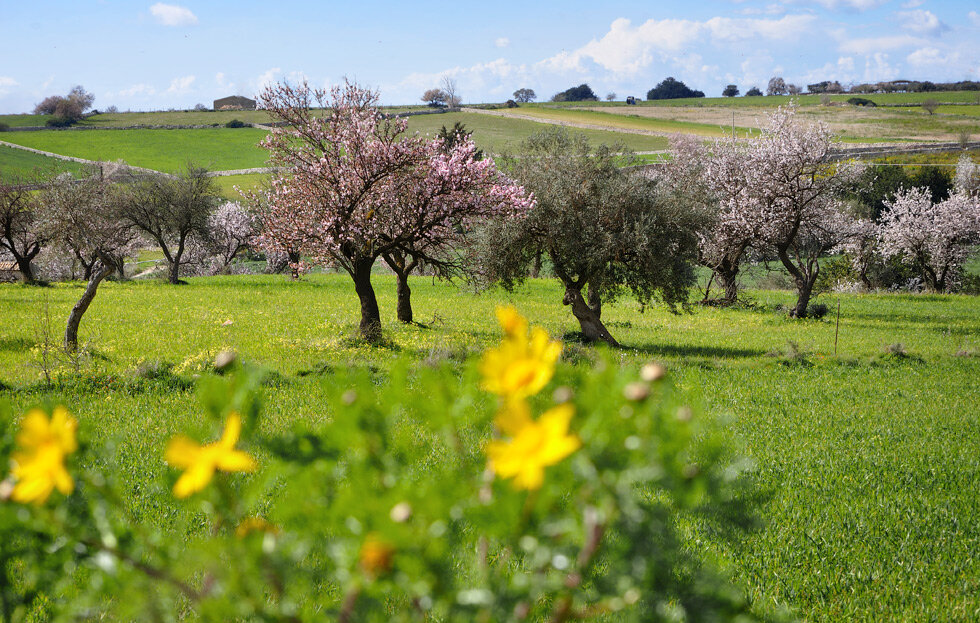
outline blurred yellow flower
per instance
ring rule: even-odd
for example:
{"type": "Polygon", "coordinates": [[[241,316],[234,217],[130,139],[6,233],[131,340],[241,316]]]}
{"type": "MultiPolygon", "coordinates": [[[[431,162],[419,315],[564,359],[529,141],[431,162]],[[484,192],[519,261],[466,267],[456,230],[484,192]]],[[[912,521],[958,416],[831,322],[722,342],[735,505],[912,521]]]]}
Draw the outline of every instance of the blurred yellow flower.
{"type": "Polygon", "coordinates": [[[575,408],[569,404],[562,404],[547,411],[536,421],[528,421],[508,440],[490,441],[486,447],[486,453],[490,461],[490,467],[495,473],[504,478],[513,478],[515,487],[519,489],[539,489],[543,482],[545,467],[556,464],[582,446],[577,436],[568,433],[569,423],[575,408]]]}
{"type": "Polygon", "coordinates": [[[536,394],[551,380],[556,362],[561,353],[562,346],[560,342],[551,340],[543,329],[535,326],[528,335],[526,320],[518,314],[513,307],[502,307],[497,310],[498,318],[505,332],[505,338],[497,348],[489,349],[483,356],[480,366],[484,389],[512,400],[519,399],[536,394]]]}
{"type": "Polygon", "coordinates": [[[494,422],[501,433],[505,435],[512,436],[517,435],[519,431],[531,422],[530,408],[524,400],[506,400],[503,405],[494,418],[494,422]]]}
{"type": "Polygon", "coordinates": [[[395,549],[390,545],[382,540],[377,534],[371,533],[365,539],[362,545],[359,555],[359,562],[361,567],[368,576],[376,577],[384,574],[391,570],[395,549]]]}
{"type": "Polygon", "coordinates": [[[17,438],[18,450],[12,454],[12,476],[17,481],[10,496],[15,502],[41,504],[48,498],[54,488],[67,495],[73,491],[74,482],[65,467],[65,457],[77,450],[76,432],[78,423],[63,406],[57,406],[50,419],[40,408],[30,411],[23,420],[17,438]]]}
{"type": "Polygon", "coordinates": [[[509,305],[507,306],[498,306],[496,309],[496,316],[507,337],[523,337],[526,335],[528,324],[525,318],[521,316],[515,306],[509,305]]]}
{"type": "Polygon", "coordinates": [[[211,480],[216,470],[231,472],[251,472],[257,468],[257,462],[248,454],[234,448],[239,438],[241,430],[241,419],[239,414],[233,412],[227,418],[224,431],[219,441],[202,446],[182,435],[173,438],[168,445],[165,456],[167,463],[171,466],[185,470],[173,488],[174,495],[179,498],[185,498],[203,489],[211,480]]]}
{"type": "Polygon", "coordinates": [[[252,533],[260,533],[279,534],[279,528],[262,517],[254,516],[245,518],[240,522],[236,528],[235,533],[238,538],[243,538],[252,533]]]}

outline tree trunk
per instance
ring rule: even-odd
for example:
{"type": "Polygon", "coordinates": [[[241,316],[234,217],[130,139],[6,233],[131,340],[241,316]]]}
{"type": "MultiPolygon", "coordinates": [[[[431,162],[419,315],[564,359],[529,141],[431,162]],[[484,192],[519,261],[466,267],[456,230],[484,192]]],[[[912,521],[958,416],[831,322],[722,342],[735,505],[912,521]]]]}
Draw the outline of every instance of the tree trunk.
{"type": "Polygon", "coordinates": [[[614,347],[620,347],[619,343],[612,337],[595,312],[587,303],[583,297],[580,290],[571,285],[567,285],[563,299],[563,304],[571,306],[573,315],[579,321],[582,332],[588,342],[601,340],[614,347]]]}
{"type": "Polygon", "coordinates": [[[531,271],[531,278],[539,278],[541,272],[543,251],[539,249],[536,253],[533,265],[531,271]]]}
{"type": "Polygon", "coordinates": [[[807,318],[807,308],[812,295],[813,286],[816,280],[816,274],[811,276],[807,276],[802,280],[797,280],[798,297],[795,306],[790,312],[790,316],[796,318],[807,318]]]}
{"type": "Polygon", "coordinates": [[[732,268],[722,265],[718,271],[718,279],[725,290],[725,297],[721,300],[727,305],[734,305],[738,298],[738,266],[732,268]]]}
{"type": "Polygon", "coordinates": [[[77,351],[78,329],[82,317],[89,307],[95,297],[100,283],[115,270],[111,264],[104,264],[99,260],[94,267],[90,278],[81,298],[74,306],[69,316],[65,332],[64,345],[65,350],[70,353],[77,351]]]}
{"type": "Polygon", "coordinates": [[[353,262],[353,270],[352,275],[355,285],[355,290],[359,298],[361,306],[361,319],[359,327],[361,335],[367,342],[379,342],[381,338],[381,323],[380,314],[374,290],[371,281],[371,274],[374,258],[364,258],[353,262]]]}
{"type": "Polygon", "coordinates": [[[299,274],[298,265],[301,259],[300,253],[295,251],[288,251],[288,264],[291,268],[291,279],[295,280],[299,280],[299,274]]]}
{"type": "Polygon", "coordinates": [[[32,284],[36,282],[31,260],[32,258],[27,256],[15,255],[14,257],[22,276],[22,281],[27,284],[32,284]]]}
{"type": "Polygon", "coordinates": [[[404,323],[413,323],[413,311],[411,303],[411,291],[408,282],[408,272],[396,272],[397,282],[397,316],[398,320],[404,323]]]}

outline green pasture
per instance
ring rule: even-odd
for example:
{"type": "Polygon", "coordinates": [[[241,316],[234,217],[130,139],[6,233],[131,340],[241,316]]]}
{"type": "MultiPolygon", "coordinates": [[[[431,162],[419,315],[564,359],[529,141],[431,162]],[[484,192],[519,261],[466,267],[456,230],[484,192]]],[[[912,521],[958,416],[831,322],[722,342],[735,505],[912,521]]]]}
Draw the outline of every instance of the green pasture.
{"type": "Polygon", "coordinates": [[[121,159],[131,165],[169,172],[173,172],[183,167],[191,160],[196,164],[215,170],[230,170],[265,166],[268,153],[257,144],[265,135],[266,131],[250,128],[229,129],[223,128],[173,130],[153,129],[97,131],[58,131],[10,132],[3,135],[5,141],[47,151],[91,160],[112,161],[121,159]]]}
{"type": "Polygon", "coordinates": [[[0,179],[11,178],[23,178],[37,175],[46,178],[65,172],[69,172],[75,175],[80,175],[84,174],[86,167],[82,164],[49,157],[6,146],[0,145],[0,179]]]}
{"type": "Polygon", "coordinates": [[[222,176],[217,176],[213,178],[216,186],[220,189],[223,196],[228,199],[238,201],[242,198],[236,187],[246,192],[258,190],[262,185],[264,180],[268,178],[268,174],[242,174],[244,175],[222,176]]]}
{"type": "MultiPolygon", "coordinates": [[[[521,142],[529,136],[546,129],[545,125],[533,121],[476,113],[446,113],[435,115],[421,115],[408,118],[408,130],[435,135],[443,125],[450,128],[457,122],[465,124],[467,130],[472,131],[474,140],[481,149],[493,153],[514,152],[521,142]]],[[[665,137],[643,135],[612,131],[570,128],[570,131],[583,134],[594,143],[609,144],[622,143],[634,151],[649,151],[665,149],[668,145],[665,137]]]]}
{"type": "MultiPolygon", "coordinates": [[[[839,337],[832,314],[821,320],[791,321],[777,307],[793,301],[786,291],[749,291],[750,306],[738,309],[693,308],[675,315],[655,306],[644,310],[627,300],[604,307],[604,321],[626,348],[615,355],[627,367],[651,360],[662,361],[693,403],[727,419],[733,447],[756,462],[752,485],[760,500],[764,528],[734,541],[712,533],[692,532],[692,546],[721,559],[762,613],[786,605],[807,621],[969,621],[980,617],[980,515],[976,511],[976,492],[980,483],[980,383],[980,298],[954,295],[842,295],[839,337]]],[[[396,323],[394,281],[388,274],[374,276],[388,344],[372,348],[355,339],[358,303],[347,275],[316,274],[295,283],[283,276],[203,277],[178,287],[153,282],[105,283],[81,326],[85,357],[64,362],[55,349],[65,319],[83,284],[61,284],[45,288],[0,284],[0,379],[8,388],[0,393],[19,412],[44,400],[69,404],[93,439],[115,440],[117,468],[131,486],[134,509],[166,521],[167,503],[138,486],[146,474],[164,470],[161,453],[169,436],[188,428],[200,415],[193,391],[153,380],[146,372],[164,361],[186,380],[203,371],[217,352],[229,348],[280,373],[281,381],[267,390],[265,427],[284,432],[294,420],[324,418],[324,398],[333,368],[372,366],[381,379],[396,357],[428,365],[478,353],[500,337],[492,309],[507,301],[557,337],[578,329],[553,280],[534,280],[514,294],[495,291],[479,294],[419,277],[411,282],[418,326],[396,323]],[[45,371],[56,381],[46,386],[45,371]]],[[[589,366],[591,349],[569,342],[565,358],[589,366]]],[[[835,307],[837,298],[819,299],[835,307]]]]}

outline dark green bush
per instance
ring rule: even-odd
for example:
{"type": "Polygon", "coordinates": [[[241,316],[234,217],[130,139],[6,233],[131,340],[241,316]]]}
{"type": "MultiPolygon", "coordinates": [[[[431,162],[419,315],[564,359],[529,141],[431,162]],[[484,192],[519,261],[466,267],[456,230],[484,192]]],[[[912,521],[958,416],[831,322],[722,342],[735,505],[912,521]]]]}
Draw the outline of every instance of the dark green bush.
{"type": "Polygon", "coordinates": [[[224,125],[227,128],[243,128],[249,125],[237,119],[233,119],[224,125]]]}
{"type": "Polygon", "coordinates": [[[857,97],[852,97],[847,100],[848,104],[856,106],[869,107],[875,107],[878,105],[871,100],[865,98],[857,97]]]}

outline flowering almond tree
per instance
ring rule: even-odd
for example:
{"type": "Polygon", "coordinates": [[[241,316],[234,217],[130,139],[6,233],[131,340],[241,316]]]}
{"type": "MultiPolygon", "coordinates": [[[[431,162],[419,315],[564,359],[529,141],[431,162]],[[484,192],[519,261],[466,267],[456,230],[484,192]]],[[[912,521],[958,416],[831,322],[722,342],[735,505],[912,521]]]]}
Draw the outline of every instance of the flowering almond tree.
{"type": "Polygon", "coordinates": [[[819,260],[826,253],[854,235],[857,225],[846,213],[840,198],[846,185],[857,173],[857,168],[828,162],[828,156],[835,142],[826,124],[805,124],[795,118],[795,107],[779,109],[771,115],[761,138],[753,145],[754,160],[751,172],[751,191],[761,204],[762,226],[759,236],[761,248],[776,255],[794,280],[799,297],[789,315],[800,318],[805,317],[820,268],[819,260]]]}
{"type": "Polygon", "coordinates": [[[980,240],[980,201],[962,192],[954,193],[949,199],[936,203],[932,202],[928,189],[917,188],[902,192],[890,201],[886,201],[886,210],[881,225],[881,253],[887,257],[897,257],[920,270],[924,279],[935,292],[947,291],[954,283],[969,252],[969,246],[980,240]]]}
{"type": "Polygon", "coordinates": [[[524,213],[533,202],[523,189],[502,177],[491,160],[477,160],[475,147],[470,140],[445,153],[441,141],[428,141],[417,135],[405,136],[405,119],[385,119],[377,109],[378,94],[348,82],[331,90],[328,99],[325,91],[286,85],[270,86],[261,97],[264,107],[285,126],[275,129],[262,144],[270,151],[272,164],[280,169],[260,202],[261,245],[275,254],[300,253],[319,265],[339,265],[351,276],[361,305],[360,333],[367,341],[377,341],[381,335],[380,313],[371,281],[371,271],[378,258],[406,254],[431,265],[448,267],[454,264],[445,253],[459,227],[464,228],[473,221],[494,216],[504,217],[524,213]],[[311,110],[312,103],[331,112],[323,117],[311,110]]]}
{"type": "MultiPolygon", "coordinates": [[[[717,303],[728,305],[736,303],[738,291],[737,280],[741,263],[750,247],[762,230],[763,222],[762,204],[757,194],[752,191],[752,173],[755,169],[754,152],[748,143],[731,138],[705,145],[697,138],[679,135],[671,138],[671,160],[656,175],[674,196],[683,196],[685,204],[698,207],[705,214],[705,226],[699,233],[698,262],[711,270],[724,289],[724,295],[717,303]]],[[[703,301],[708,302],[710,294],[710,281],[703,301]]]]}

